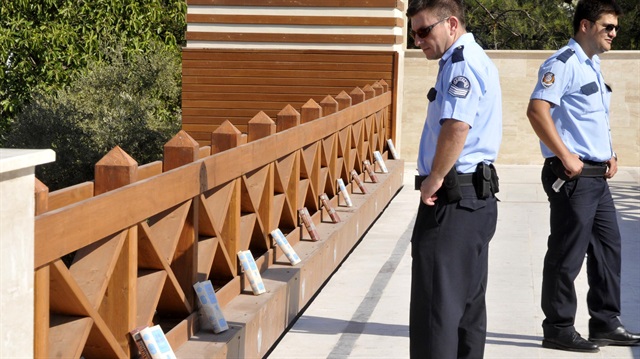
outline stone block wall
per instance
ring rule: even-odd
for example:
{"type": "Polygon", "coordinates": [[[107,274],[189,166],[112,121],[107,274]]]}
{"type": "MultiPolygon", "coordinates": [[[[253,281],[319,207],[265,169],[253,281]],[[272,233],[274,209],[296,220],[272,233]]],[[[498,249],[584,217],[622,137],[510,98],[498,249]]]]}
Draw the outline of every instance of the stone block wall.
{"type": "MultiPolygon", "coordinates": [[[[525,114],[530,95],[535,85],[539,66],[554,51],[487,51],[499,70],[503,97],[503,140],[497,164],[542,164],[538,140],[525,114]]],[[[640,167],[640,51],[612,51],[602,55],[602,70],[606,81],[613,89],[611,109],[611,123],[614,148],[620,159],[620,166],[640,167]]],[[[418,145],[426,113],[426,94],[435,82],[438,68],[437,61],[427,61],[420,50],[407,50],[405,54],[401,143],[401,155],[408,163],[417,160],[418,145]]]]}

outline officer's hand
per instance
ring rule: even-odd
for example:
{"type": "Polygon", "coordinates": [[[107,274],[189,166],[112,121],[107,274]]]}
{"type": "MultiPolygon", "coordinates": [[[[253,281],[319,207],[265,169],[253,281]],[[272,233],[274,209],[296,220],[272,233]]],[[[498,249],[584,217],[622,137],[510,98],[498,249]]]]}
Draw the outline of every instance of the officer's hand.
{"type": "Polygon", "coordinates": [[[565,168],[565,173],[569,178],[573,178],[579,175],[582,171],[584,165],[577,154],[571,154],[565,158],[561,158],[562,161],[565,168]]]}
{"type": "Polygon", "coordinates": [[[605,174],[605,178],[609,179],[613,177],[617,172],[617,159],[614,157],[613,157],[608,161],[606,162],[608,169],[606,173],[605,174]]]}
{"type": "Polygon", "coordinates": [[[433,206],[438,197],[437,198],[436,192],[442,185],[444,179],[438,179],[433,176],[428,176],[421,184],[420,193],[421,191],[421,198],[424,203],[429,206],[433,206]]]}

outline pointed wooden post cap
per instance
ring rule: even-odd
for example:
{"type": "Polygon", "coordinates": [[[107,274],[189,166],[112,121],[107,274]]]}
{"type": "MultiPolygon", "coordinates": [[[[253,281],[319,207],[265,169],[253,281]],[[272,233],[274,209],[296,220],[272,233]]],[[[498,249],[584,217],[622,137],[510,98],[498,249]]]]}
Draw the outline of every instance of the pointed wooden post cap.
{"type": "Polygon", "coordinates": [[[260,111],[257,115],[252,118],[248,123],[248,143],[271,135],[276,133],[276,124],[264,111],[260,111]]]}
{"type": "Polygon", "coordinates": [[[301,123],[306,123],[314,120],[319,118],[323,116],[322,108],[315,100],[311,99],[301,107],[301,123]]]}
{"type": "Polygon", "coordinates": [[[281,132],[288,129],[300,125],[300,114],[291,105],[287,105],[286,107],[277,114],[276,124],[277,132],[281,132]]]}
{"type": "Polygon", "coordinates": [[[137,179],[137,170],[138,166],[137,162],[120,147],[116,146],[100,160],[96,163],[94,172],[95,174],[94,195],[98,195],[135,182],[137,179]]]}
{"type": "Polygon", "coordinates": [[[355,105],[360,103],[364,101],[365,99],[365,94],[363,90],[358,87],[355,88],[355,89],[351,91],[350,95],[352,99],[352,104],[355,105]]]}
{"type": "Polygon", "coordinates": [[[167,171],[179,167],[197,160],[199,156],[199,145],[185,130],[180,130],[177,134],[164,145],[163,171],[167,171]]]}
{"type": "Polygon", "coordinates": [[[336,97],[339,106],[339,110],[342,110],[352,105],[352,100],[351,96],[344,91],[341,91],[336,97]]]}
{"type": "Polygon", "coordinates": [[[326,116],[334,113],[338,111],[338,101],[335,100],[332,96],[328,95],[320,102],[320,106],[322,107],[323,115],[326,116]]]}
{"type": "Polygon", "coordinates": [[[380,96],[384,91],[383,87],[381,86],[379,82],[376,82],[372,87],[372,88],[374,91],[374,96],[380,96]]]}
{"type": "Polygon", "coordinates": [[[362,89],[362,90],[365,95],[365,100],[367,100],[372,98],[375,96],[375,92],[372,86],[368,84],[362,89]]]}
{"type": "Polygon", "coordinates": [[[382,79],[377,82],[383,87],[383,93],[389,91],[389,86],[387,82],[383,79],[382,79]]]}
{"type": "Polygon", "coordinates": [[[225,120],[215,131],[211,133],[211,153],[212,155],[240,145],[243,143],[242,134],[229,120],[225,120]]]}

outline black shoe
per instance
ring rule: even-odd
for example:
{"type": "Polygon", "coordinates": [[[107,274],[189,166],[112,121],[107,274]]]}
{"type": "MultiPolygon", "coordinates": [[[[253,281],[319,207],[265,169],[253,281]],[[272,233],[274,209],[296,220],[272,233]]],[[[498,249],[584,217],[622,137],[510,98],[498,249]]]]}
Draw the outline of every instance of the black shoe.
{"type": "Polygon", "coordinates": [[[614,345],[615,346],[629,346],[640,345],[640,334],[630,332],[626,330],[624,326],[620,326],[613,331],[598,333],[599,332],[591,333],[588,339],[596,343],[600,346],[614,345]]]}
{"type": "Polygon", "coordinates": [[[585,339],[576,331],[572,331],[570,332],[564,333],[552,338],[544,338],[541,345],[545,348],[563,350],[567,351],[595,353],[599,351],[598,345],[585,339]]]}

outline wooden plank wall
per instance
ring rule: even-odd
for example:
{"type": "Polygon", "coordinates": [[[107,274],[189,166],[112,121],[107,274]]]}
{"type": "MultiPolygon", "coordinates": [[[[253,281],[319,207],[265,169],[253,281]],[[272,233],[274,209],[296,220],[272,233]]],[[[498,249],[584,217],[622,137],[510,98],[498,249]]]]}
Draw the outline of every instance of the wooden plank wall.
{"type": "MultiPolygon", "coordinates": [[[[403,50],[404,2],[400,0],[372,0],[354,1],[332,0],[188,0],[186,47],[183,52],[183,129],[202,145],[209,145],[211,134],[224,120],[230,120],[240,131],[245,132],[248,121],[262,110],[273,119],[288,104],[298,110],[310,98],[318,102],[329,95],[334,96],[382,79],[388,84],[392,93],[396,93],[401,54],[403,50]]],[[[395,123],[395,106],[390,112],[391,124],[395,123]]],[[[396,129],[392,124],[391,137],[396,141],[396,129]]],[[[394,107],[398,98],[394,94],[394,107]]]]}
{"type": "Polygon", "coordinates": [[[350,53],[330,51],[246,51],[232,50],[186,49],[183,54],[183,127],[201,146],[210,145],[212,132],[227,119],[245,134],[248,121],[262,111],[275,120],[278,113],[289,104],[299,111],[301,106],[311,99],[319,103],[328,95],[335,97],[342,91],[351,92],[355,86],[363,87],[383,78],[390,86],[390,90],[395,93],[393,85],[396,62],[395,52],[382,52],[350,53]]]}

